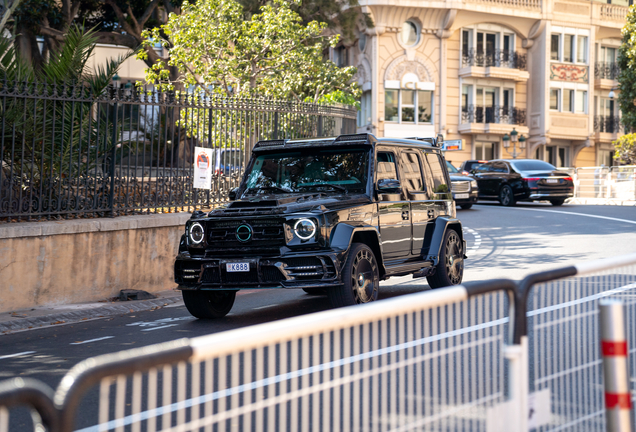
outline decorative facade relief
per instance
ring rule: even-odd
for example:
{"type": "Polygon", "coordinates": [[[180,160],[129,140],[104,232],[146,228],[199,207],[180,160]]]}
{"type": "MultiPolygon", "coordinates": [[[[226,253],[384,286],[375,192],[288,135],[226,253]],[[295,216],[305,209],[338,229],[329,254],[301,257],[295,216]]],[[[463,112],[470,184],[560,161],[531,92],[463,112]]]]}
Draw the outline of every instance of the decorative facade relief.
{"type": "Polygon", "coordinates": [[[405,74],[410,73],[417,75],[420,82],[435,82],[435,75],[427,65],[426,61],[419,56],[415,56],[414,60],[409,61],[406,55],[403,55],[393,60],[386,69],[384,80],[400,80],[405,74]]]}
{"type": "Polygon", "coordinates": [[[550,64],[550,80],[583,83],[588,83],[589,78],[588,73],[589,68],[586,66],[579,66],[568,64],[550,64]]]}

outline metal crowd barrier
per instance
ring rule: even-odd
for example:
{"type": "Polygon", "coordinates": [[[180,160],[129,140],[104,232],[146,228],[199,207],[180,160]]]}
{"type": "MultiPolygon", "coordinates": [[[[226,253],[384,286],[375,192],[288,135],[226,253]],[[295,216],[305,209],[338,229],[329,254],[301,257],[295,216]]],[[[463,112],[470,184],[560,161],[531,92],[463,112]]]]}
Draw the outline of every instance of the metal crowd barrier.
{"type": "MultiPolygon", "coordinates": [[[[13,431],[8,415],[16,404],[35,409],[48,431],[269,431],[501,431],[604,430],[605,417],[598,331],[598,300],[609,297],[621,299],[627,304],[630,354],[636,349],[634,326],[636,319],[636,254],[528,275],[523,281],[493,280],[398,297],[367,305],[333,310],[192,339],[185,339],[87,359],[68,371],[49,404],[47,391],[0,390],[0,432],[13,431]]],[[[634,376],[636,356],[631,355],[630,373],[634,376]]]]}
{"type": "Polygon", "coordinates": [[[575,187],[574,198],[594,198],[624,200],[636,200],[636,166],[632,166],[592,167],[568,168],[560,169],[573,175],[575,187]]]}

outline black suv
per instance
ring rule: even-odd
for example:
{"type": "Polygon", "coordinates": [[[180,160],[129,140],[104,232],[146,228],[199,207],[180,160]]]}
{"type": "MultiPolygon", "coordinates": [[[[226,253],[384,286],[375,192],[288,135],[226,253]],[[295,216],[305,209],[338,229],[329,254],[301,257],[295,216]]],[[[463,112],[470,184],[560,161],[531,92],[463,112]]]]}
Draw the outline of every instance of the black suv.
{"type": "Polygon", "coordinates": [[[377,138],[370,134],[355,134],[329,138],[261,141],[255,145],[240,186],[230,192],[230,202],[207,213],[196,211],[187,223],[174,267],[175,278],[190,313],[199,318],[216,318],[225,316],[233,305],[237,290],[244,288],[297,288],[312,294],[326,293],[335,307],[371,302],[378,298],[379,282],[393,276],[427,277],[429,285],[434,288],[462,283],[465,246],[461,224],[456,215],[446,164],[440,150],[441,138],[401,139],[377,138]]]}

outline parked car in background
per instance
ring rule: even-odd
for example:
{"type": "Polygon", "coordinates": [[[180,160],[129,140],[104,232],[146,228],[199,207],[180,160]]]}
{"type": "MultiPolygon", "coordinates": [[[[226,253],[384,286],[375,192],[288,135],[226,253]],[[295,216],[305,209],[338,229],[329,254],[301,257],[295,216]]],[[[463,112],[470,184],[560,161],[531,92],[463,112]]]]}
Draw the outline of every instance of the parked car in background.
{"type": "Polygon", "coordinates": [[[473,204],[477,203],[478,199],[478,193],[479,191],[477,182],[470,176],[461,174],[458,169],[453,166],[450,162],[446,161],[447,167],[451,182],[451,189],[453,197],[457,205],[459,205],[462,209],[466,210],[471,208],[473,204]]]}
{"type": "Polygon", "coordinates": [[[549,200],[552,205],[558,206],[563,204],[566,199],[573,196],[574,187],[572,177],[566,172],[558,171],[555,166],[543,161],[532,159],[519,159],[515,160],[492,160],[473,169],[473,175],[479,185],[479,199],[495,199],[505,206],[514,206],[517,201],[549,200]]]}
{"type": "Polygon", "coordinates": [[[241,176],[244,169],[244,150],[237,148],[222,148],[220,149],[216,149],[213,153],[213,174],[217,176],[241,176]]]}
{"type": "Polygon", "coordinates": [[[471,170],[475,169],[476,167],[480,165],[489,162],[485,160],[468,160],[463,162],[462,162],[458,169],[460,173],[465,175],[469,175],[471,174],[471,170]]]}

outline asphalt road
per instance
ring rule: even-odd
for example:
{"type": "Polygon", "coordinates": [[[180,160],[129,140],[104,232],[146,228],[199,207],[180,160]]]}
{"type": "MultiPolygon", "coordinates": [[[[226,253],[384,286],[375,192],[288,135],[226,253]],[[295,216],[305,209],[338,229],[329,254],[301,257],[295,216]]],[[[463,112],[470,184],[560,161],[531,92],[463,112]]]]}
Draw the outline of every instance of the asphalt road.
{"type": "MultiPolygon", "coordinates": [[[[193,337],[324,310],[330,307],[326,297],[306,295],[303,291],[278,289],[274,290],[245,290],[239,292],[233,310],[225,319],[213,321],[195,320],[180,303],[151,311],[135,312],[119,316],[8,334],[0,336],[0,380],[17,376],[36,378],[54,387],[73,365],[88,357],[185,337],[193,337]]],[[[594,206],[570,206],[554,207],[542,204],[520,204],[513,208],[504,208],[494,204],[475,205],[471,210],[458,210],[458,217],[463,221],[468,248],[464,281],[472,281],[499,278],[519,279],[532,272],[574,264],[579,262],[636,252],[636,207],[594,206]]],[[[417,292],[428,289],[425,279],[413,279],[409,276],[382,281],[380,299],[417,292]]]]}

